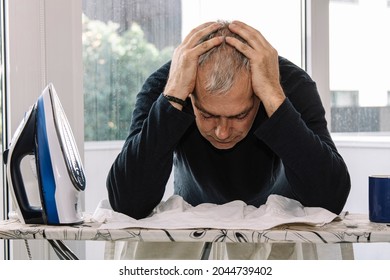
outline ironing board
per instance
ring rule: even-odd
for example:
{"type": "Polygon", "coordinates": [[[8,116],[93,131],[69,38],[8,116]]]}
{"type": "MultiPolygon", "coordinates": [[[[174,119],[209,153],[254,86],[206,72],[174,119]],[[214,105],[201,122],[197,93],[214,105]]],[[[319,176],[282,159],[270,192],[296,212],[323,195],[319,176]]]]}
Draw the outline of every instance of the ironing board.
{"type": "Polygon", "coordinates": [[[355,214],[345,213],[344,217],[322,226],[311,226],[300,224],[287,224],[266,230],[214,229],[199,228],[195,229],[183,229],[177,230],[155,229],[130,228],[124,229],[98,229],[102,225],[98,223],[87,223],[71,226],[59,226],[23,224],[15,220],[6,220],[0,221],[0,239],[45,239],[49,241],[57,253],[64,259],[78,259],[61,241],[65,240],[77,240],[153,242],[204,242],[203,258],[207,258],[211,244],[216,242],[281,243],[361,243],[390,242],[390,226],[386,224],[374,223],[370,222],[366,214],[355,214]]]}

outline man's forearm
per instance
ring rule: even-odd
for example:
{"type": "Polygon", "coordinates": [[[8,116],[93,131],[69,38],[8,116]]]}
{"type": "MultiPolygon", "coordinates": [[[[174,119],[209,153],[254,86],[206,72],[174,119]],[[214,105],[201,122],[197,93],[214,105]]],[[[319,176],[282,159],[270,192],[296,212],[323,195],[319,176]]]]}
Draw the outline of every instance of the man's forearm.
{"type": "Polygon", "coordinates": [[[133,132],[126,141],[123,149],[116,159],[108,175],[107,182],[107,187],[111,204],[114,210],[121,212],[136,218],[141,218],[147,216],[160,201],[164,193],[166,184],[171,173],[174,150],[181,137],[193,121],[193,117],[172,107],[169,102],[161,96],[152,106],[147,119],[142,122],[142,126],[138,133],[133,132]]]}

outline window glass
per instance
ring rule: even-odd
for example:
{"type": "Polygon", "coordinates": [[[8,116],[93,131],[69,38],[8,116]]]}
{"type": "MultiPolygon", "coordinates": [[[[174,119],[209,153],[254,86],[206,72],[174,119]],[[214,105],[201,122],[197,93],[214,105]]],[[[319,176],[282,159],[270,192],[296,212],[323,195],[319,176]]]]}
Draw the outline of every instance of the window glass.
{"type": "Polygon", "coordinates": [[[237,0],[163,0],[119,0],[113,1],[83,0],[83,36],[84,85],[85,119],[85,141],[123,140],[127,135],[136,96],[147,76],[171,58],[174,49],[188,33],[191,29],[204,22],[211,20],[231,20],[238,19],[252,25],[260,31],[282,55],[300,66],[301,62],[301,11],[300,0],[241,0],[238,5],[237,0]]]}
{"type": "Polygon", "coordinates": [[[388,133],[390,129],[390,69],[387,65],[390,65],[390,5],[388,0],[330,0],[330,19],[330,84],[332,105],[331,110],[331,132],[353,132],[388,133]]]}
{"type": "Polygon", "coordinates": [[[179,0],[159,1],[92,1],[83,1],[83,32],[82,36],[83,48],[84,77],[85,127],[85,140],[118,140],[126,137],[133,107],[135,102],[135,96],[147,76],[159,66],[168,60],[171,55],[173,47],[180,41],[180,35],[173,36],[181,31],[180,9],[179,0]]]}

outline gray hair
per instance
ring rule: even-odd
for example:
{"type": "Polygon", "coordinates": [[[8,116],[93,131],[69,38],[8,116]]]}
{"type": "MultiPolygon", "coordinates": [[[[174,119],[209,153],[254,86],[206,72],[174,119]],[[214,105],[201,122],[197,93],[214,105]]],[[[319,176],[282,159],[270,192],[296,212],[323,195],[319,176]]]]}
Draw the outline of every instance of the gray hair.
{"type": "MultiPolygon", "coordinates": [[[[219,45],[206,52],[199,57],[198,64],[200,68],[206,64],[208,65],[208,80],[206,81],[205,88],[208,92],[217,93],[225,93],[231,88],[235,80],[236,74],[241,72],[244,69],[248,71],[250,70],[249,61],[243,54],[233,47],[229,45],[224,41],[219,45]]],[[[199,44],[212,38],[219,36],[230,37],[234,37],[246,44],[248,43],[238,35],[230,31],[228,27],[230,23],[229,21],[217,21],[222,25],[219,29],[203,37],[199,42],[199,44]]]]}

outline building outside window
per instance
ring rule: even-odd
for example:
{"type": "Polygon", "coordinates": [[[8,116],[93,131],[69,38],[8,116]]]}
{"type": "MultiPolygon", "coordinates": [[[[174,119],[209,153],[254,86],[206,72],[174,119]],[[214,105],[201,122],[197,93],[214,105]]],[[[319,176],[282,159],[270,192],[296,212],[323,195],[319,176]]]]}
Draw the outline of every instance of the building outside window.
{"type": "Polygon", "coordinates": [[[357,0],[351,1],[331,0],[329,5],[330,39],[330,85],[332,101],[331,116],[331,132],[346,133],[371,133],[390,134],[390,108],[389,104],[390,78],[390,35],[388,31],[390,27],[390,6],[388,0],[357,0]]]}

